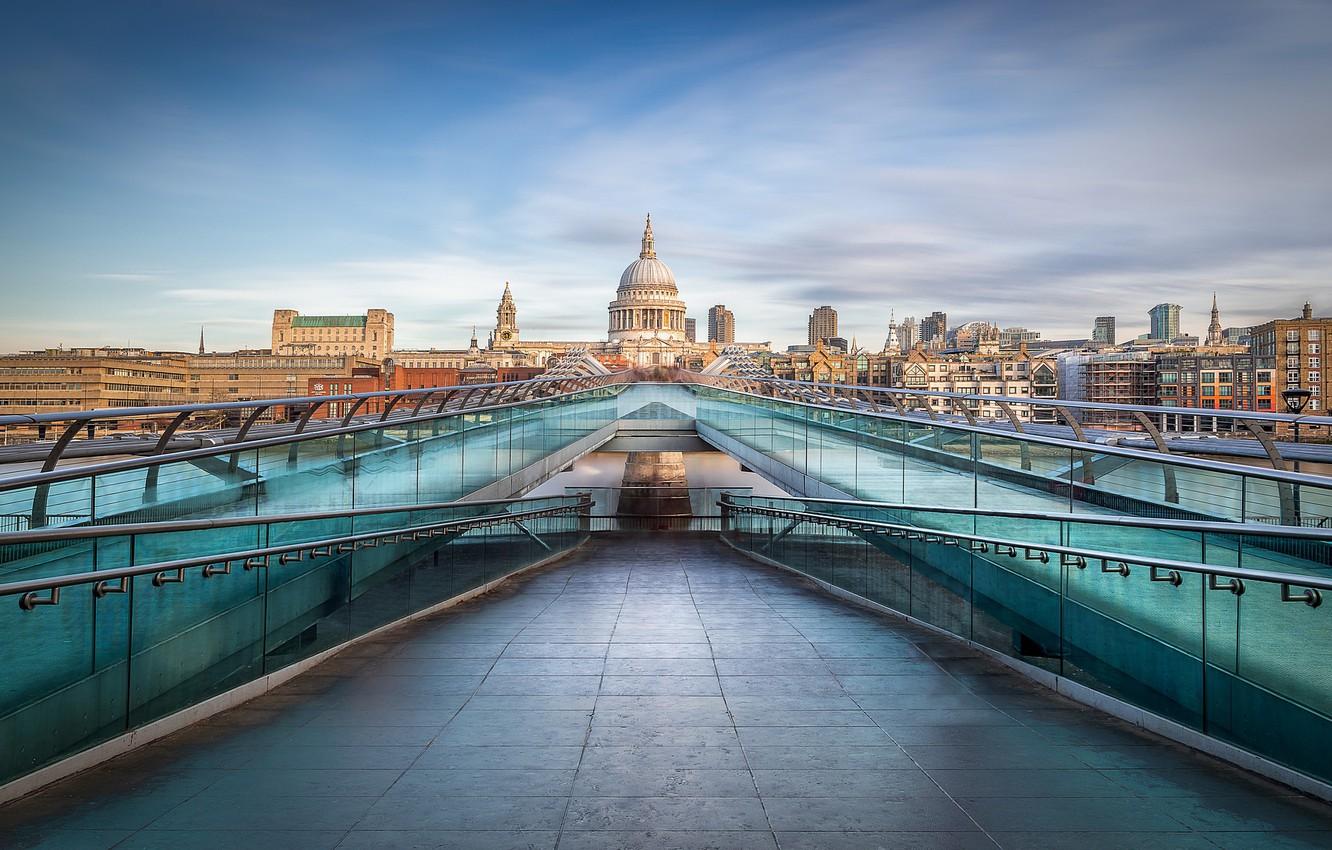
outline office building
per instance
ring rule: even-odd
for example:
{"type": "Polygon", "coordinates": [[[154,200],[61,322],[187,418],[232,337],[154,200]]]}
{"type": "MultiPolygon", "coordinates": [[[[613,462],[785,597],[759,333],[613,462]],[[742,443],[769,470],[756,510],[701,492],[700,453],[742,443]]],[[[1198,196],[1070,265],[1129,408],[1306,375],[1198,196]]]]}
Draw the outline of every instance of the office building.
{"type": "Polygon", "coordinates": [[[807,344],[816,345],[819,341],[838,337],[838,314],[831,306],[825,305],[815,309],[808,319],[808,335],[807,344]]]}
{"type": "Polygon", "coordinates": [[[1012,327],[1003,329],[998,332],[999,346],[1004,349],[1015,349],[1024,344],[1028,345],[1039,341],[1041,337],[1041,332],[1028,329],[1024,327],[1012,327]]]}
{"type": "Polygon", "coordinates": [[[900,351],[904,353],[910,351],[915,345],[919,339],[918,330],[918,321],[913,317],[909,316],[900,321],[897,326],[897,335],[900,345],[900,351]]]}
{"type": "Polygon", "coordinates": [[[1116,345],[1116,316],[1099,316],[1095,318],[1091,340],[1092,345],[1098,347],[1112,347],[1116,345]]]}
{"type": "Polygon", "coordinates": [[[718,304],[710,308],[708,312],[708,342],[715,342],[723,344],[732,344],[735,340],[735,325],[734,314],[723,305],[718,304]]]}
{"type": "Polygon", "coordinates": [[[937,311],[920,320],[918,338],[919,342],[928,348],[935,349],[946,347],[948,325],[946,312],[937,311]]]}
{"type": "Polygon", "coordinates": [[[1162,303],[1155,306],[1149,311],[1150,325],[1149,338],[1169,342],[1181,336],[1180,329],[1180,318],[1181,306],[1176,304],[1162,303]]]}
{"type": "Polygon", "coordinates": [[[394,349],[394,315],[383,309],[371,309],[360,315],[301,315],[297,310],[279,309],[274,311],[271,341],[271,352],[276,355],[318,356],[349,355],[381,360],[394,349]]]}

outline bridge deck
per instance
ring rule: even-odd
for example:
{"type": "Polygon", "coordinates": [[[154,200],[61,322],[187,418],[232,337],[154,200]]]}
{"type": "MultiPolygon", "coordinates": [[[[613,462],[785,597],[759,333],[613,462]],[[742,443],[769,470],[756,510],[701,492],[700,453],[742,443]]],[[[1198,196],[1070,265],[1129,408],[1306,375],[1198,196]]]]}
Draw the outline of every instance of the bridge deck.
{"type": "Polygon", "coordinates": [[[0,810],[0,846],[172,847],[732,848],[991,847],[1332,847],[1332,808],[1073,705],[947,639],[830,599],[796,577],[748,562],[707,537],[600,537],[575,557],[486,597],[345,652],[276,692],[0,810]]]}

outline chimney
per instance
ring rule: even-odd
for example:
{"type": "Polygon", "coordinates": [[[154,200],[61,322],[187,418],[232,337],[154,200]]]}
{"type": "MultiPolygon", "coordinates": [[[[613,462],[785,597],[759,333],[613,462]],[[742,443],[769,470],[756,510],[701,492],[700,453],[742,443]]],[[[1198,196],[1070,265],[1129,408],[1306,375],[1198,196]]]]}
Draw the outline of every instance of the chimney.
{"type": "Polygon", "coordinates": [[[1312,310],[1311,303],[1306,301],[1303,307],[1302,316],[1303,319],[1308,320],[1313,318],[1312,314],[1312,310]]]}

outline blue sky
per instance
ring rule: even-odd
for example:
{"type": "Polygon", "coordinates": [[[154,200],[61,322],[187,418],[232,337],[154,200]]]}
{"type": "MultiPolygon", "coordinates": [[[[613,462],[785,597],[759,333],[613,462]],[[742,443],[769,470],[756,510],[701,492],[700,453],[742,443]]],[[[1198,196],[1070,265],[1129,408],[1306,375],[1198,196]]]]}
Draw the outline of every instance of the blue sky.
{"type": "Polygon", "coordinates": [[[1087,336],[1094,315],[1118,314],[1122,336],[1146,330],[1146,308],[1165,299],[1184,305],[1184,330],[1202,334],[1214,288],[1229,326],[1297,312],[1305,298],[1332,313],[1332,6],[1324,2],[1117,4],[983,2],[606,4],[274,3],[182,0],[170,3],[43,3],[8,12],[0,43],[0,349],[113,343],[191,349],[205,321],[211,348],[265,346],[273,308],[349,313],[380,305],[396,312],[400,347],[464,345],[471,325],[490,325],[504,280],[512,281],[525,338],[601,339],[619,271],[636,256],[643,213],[652,211],[660,256],[673,267],[694,317],[718,301],[734,308],[740,338],[802,343],[808,310],[827,302],[840,308],[844,334],[878,347],[892,310],[1039,328],[1049,337],[1087,336]]]}

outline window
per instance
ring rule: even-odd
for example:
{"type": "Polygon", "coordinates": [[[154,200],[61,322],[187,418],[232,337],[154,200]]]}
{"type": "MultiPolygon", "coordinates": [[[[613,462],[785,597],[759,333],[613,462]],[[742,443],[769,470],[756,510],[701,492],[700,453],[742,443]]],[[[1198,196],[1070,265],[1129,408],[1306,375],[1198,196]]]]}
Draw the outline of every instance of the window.
{"type": "Polygon", "coordinates": [[[1233,387],[1229,385],[1224,385],[1219,388],[1219,395],[1223,397],[1233,396],[1233,387]]]}
{"type": "Polygon", "coordinates": [[[1287,383],[1298,384],[1299,380],[1299,371],[1289,370],[1287,372],[1287,383]]]}
{"type": "Polygon", "coordinates": [[[1318,357],[1310,357],[1308,360],[1308,368],[1321,368],[1320,358],[1318,357]]]}
{"type": "Polygon", "coordinates": [[[1311,371],[1307,373],[1307,380],[1309,384],[1318,384],[1321,380],[1321,372],[1311,371]]]}
{"type": "Polygon", "coordinates": [[[1178,372],[1161,372],[1159,376],[1159,383],[1166,384],[1175,384],[1178,380],[1178,372]]]}
{"type": "Polygon", "coordinates": [[[1215,384],[1217,379],[1215,372],[1202,372],[1202,382],[1205,384],[1215,384]]]}
{"type": "Polygon", "coordinates": [[[1289,355],[1297,355],[1299,352],[1299,342],[1288,342],[1286,345],[1286,353],[1289,355]]]}
{"type": "Polygon", "coordinates": [[[1312,355],[1316,355],[1320,354],[1320,343],[1310,343],[1307,347],[1307,353],[1312,355]]]}
{"type": "Polygon", "coordinates": [[[1299,341],[1299,333],[1297,329],[1286,330],[1286,341],[1299,341]]]}
{"type": "Polygon", "coordinates": [[[1321,331],[1317,329],[1312,329],[1308,331],[1307,338],[1310,342],[1321,341],[1321,331]]]}
{"type": "Polygon", "coordinates": [[[1288,356],[1286,359],[1286,368],[1298,368],[1299,364],[1299,356],[1288,356]]]}

